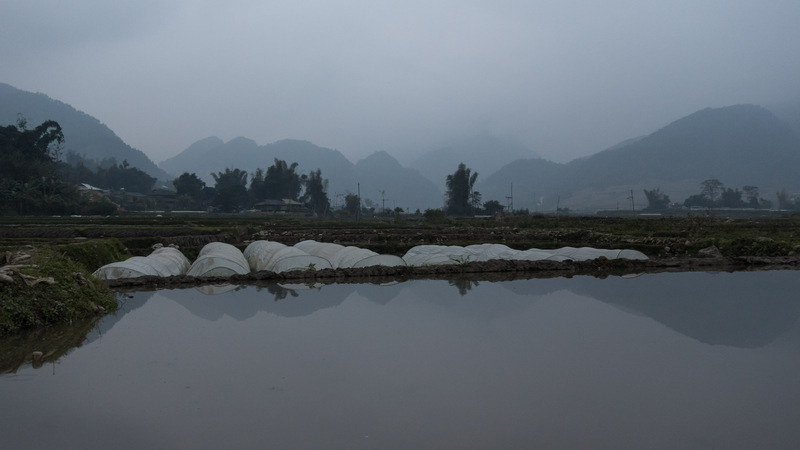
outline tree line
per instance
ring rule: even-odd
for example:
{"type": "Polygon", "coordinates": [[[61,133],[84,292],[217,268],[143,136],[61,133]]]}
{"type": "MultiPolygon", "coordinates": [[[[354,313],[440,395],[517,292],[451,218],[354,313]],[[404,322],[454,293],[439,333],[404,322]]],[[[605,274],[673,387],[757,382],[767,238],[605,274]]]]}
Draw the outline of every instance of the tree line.
{"type": "Polygon", "coordinates": [[[257,169],[248,183],[249,172],[236,168],[228,168],[224,171],[211,174],[215,182],[213,187],[206,186],[205,182],[194,173],[185,172],[173,181],[176,192],[176,209],[200,209],[210,204],[222,212],[235,212],[252,208],[260,202],[266,200],[289,200],[302,203],[318,216],[325,215],[330,211],[330,203],[327,193],[327,180],[323,178],[320,168],[307,174],[296,173],[297,163],[288,164],[284,161],[276,158],[273,165],[266,169],[257,169]]]}
{"type": "MultiPolygon", "coordinates": [[[[774,202],[761,197],[758,186],[744,185],[741,190],[737,188],[726,187],[723,182],[715,178],[703,180],[700,185],[700,192],[692,195],[685,199],[682,206],[686,208],[700,208],[704,209],[721,208],[729,208],[738,209],[742,208],[763,209],[773,209],[774,202]]],[[[675,206],[671,201],[668,195],[660,190],[660,187],[651,190],[643,189],[648,205],[643,211],[654,212],[663,211],[675,206]]],[[[778,204],[777,208],[783,210],[800,209],[800,203],[789,194],[786,189],[776,192],[778,204]]]]}
{"type": "Polygon", "coordinates": [[[26,120],[20,116],[16,125],[0,126],[0,214],[109,214],[116,210],[116,206],[106,199],[95,199],[81,194],[77,186],[71,179],[77,177],[70,165],[60,160],[63,152],[64,135],[61,127],[57,122],[49,120],[32,129],[28,128],[26,120]]]}

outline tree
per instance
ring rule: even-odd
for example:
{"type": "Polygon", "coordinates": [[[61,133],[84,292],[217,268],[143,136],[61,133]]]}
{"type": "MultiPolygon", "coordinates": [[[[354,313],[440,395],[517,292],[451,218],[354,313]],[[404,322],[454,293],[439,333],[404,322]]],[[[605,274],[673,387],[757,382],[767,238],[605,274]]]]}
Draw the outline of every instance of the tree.
{"type": "MultiPolygon", "coordinates": [[[[32,130],[27,128],[27,121],[21,115],[16,126],[0,126],[0,214],[8,213],[25,214],[110,214],[116,210],[116,205],[105,199],[95,199],[89,196],[83,197],[74,184],[89,181],[80,179],[72,173],[68,164],[61,161],[61,147],[64,141],[63,131],[57,122],[50,120],[44,122],[32,130]]],[[[80,172],[80,176],[93,176],[92,171],[80,172]]]]}
{"type": "Polygon", "coordinates": [[[464,163],[460,163],[456,171],[452,174],[447,176],[446,181],[447,190],[445,195],[446,199],[446,213],[450,215],[463,216],[473,213],[472,202],[474,193],[473,189],[478,173],[472,173],[470,169],[466,167],[464,163]]]}
{"type": "Polygon", "coordinates": [[[350,216],[358,216],[360,208],[360,201],[359,197],[355,194],[350,193],[345,196],[344,200],[345,204],[345,212],[350,216]]]}
{"type": "Polygon", "coordinates": [[[122,165],[114,164],[107,168],[98,167],[92,184],[94,184],[100,187],[113,190],[124,190],[128,192],[145,193],[149,193],[157,180],[140,169],[130,166],[127,161],[123,161],[122,165]]]}
{"type": "Polygon", "coordinates": [[[660,211],[668,209],[670,203],[670,199],[668,195],[660,191],[660,188],[655,188],[657,189],[649,190],[645,189],[643,190],[648,202],[648,206],[644,209],[647,211],[660,211]]]}
{"type": "Polygon", "coordinates": [[[211,173],[216,183],[215,188],[216,194],[214,200],[215,204],[224,211],[236,211],[247,206],[249,202],[249,197],[247,189],[247,180],[248,176],[247,172],[239,169],[233,169],[227,168],[225,172],[211,173]]]}
{"type": "Polygon", "coordinates": [[[52,178],[56,176],[57,162],[52,156],[60,153],[60,146],[64,141],[64,137],[61,127],[57,122],[50,120],[44,122],[32,130],[27,129],[27,122],[24,118],[20,118],[16,126],[10,126],[0,127],[0,176],[5,179],[12,179],[24,183],[33,178],[47,177],[52,178]]]}
{"type": "Polygon", "coordinates": [[[303,202],[308,205],[316,216],[323,216],[327,214],[330,204],[327,194],[327,180],[323,179],[321,175],[321,170],[317,169],[316,171],[312,171],[308,176],[302,177],[306,188],[302,198],[303,202]]]}
{"type": "Polygon", "coordinates": [[[190,209],[195,209],[202,206],[206,199],[206,184],[194,173],[185,172],[173,181],[173,185],[176,189],[176,197],[183,208],[190,209]]]}
{"type": "Polygon", "coordinates": [[[480,209],[480,207],[482,199],[482,194],[478,191],[472,191],[471,201],[471,205],[473,214],[477,213],[480,209]]]}
{"type": "Polygon", "coordinates": [[[302,187],[302,181],[300,175],[295,172],[295,170],[299,164],[295,162],[288,166],[285,161],[275,158],[273,165],[268,168],[265,172],[260,169],[257,170],[253,177],[250,187],[250,192],[256,200],[271,199],[286,199],[297,200],[302,187]]]}
{"type": "Polygon", "coordinates": [[[794,206],[794,202],[793,202],[789,193],[784,189],[782,189],[776,193],[778,204],[778,208],[782,210],[790,209],[794,206]]]}
{"type": "Polygon", "coordinates": [[[701,194],[708,198],[712,203],[716,203],[717,199],[721,193],[724,187],[723,183],[717,179],[713,178],[705,180],[701,184],[701,194]]]}
{"type": "Polygon", "coordinates": [[[730,188],[726,188],[721,191],[719,203],[721,207],[728,208],[741,208],[747,206],[742,199],[742,192],[737,189],[730,188]]]}
{"type": "Polygon", "coordinates": [[[704,195],[700,194],[694,194],[687,198],[684,202],[684,206],[688,208],[696,207],[697,208],[713,208],[715,205],[709,198],[704,195]]]}
{"type": "Polygon", "coordinates": [[[502,214],[504,207],[499,201],[495,200],[491,200],[484,203],[483,207],[487,214],[491,215],[502,214]]]}
{"type": "Polygon", "coordinates": [[[758,187],[754,186],[746,185],[743,188],[743,192],[746,199],[746,202],[749,207],[755,208],[759,208],[761,205],[759,199],[759,192],[758,187]]]}

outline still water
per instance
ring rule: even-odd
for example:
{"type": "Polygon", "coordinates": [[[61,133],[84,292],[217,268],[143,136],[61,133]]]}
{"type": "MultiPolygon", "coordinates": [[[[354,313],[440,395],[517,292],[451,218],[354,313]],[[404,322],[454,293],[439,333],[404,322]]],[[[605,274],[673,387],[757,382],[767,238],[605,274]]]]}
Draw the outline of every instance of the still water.
{"type": "Polygon", "coordinates": [[[37,369],[28,364],[0,377],[0,432],[3,448],[481,448],[800,448],[800,271],[656,274],[629,278],[558,278],[501,282],[413,281],[386,286],[352,285],[217,288],[216,296],[192,289],[125,294],[120,312],[104,318],[79,347],[37,369]]]}

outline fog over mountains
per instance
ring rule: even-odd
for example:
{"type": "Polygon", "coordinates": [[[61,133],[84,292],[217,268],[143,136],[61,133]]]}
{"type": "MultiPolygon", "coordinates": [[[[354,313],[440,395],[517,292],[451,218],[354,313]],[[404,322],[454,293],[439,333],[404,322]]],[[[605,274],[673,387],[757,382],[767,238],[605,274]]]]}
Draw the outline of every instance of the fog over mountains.
{"type": "Polygon", "coordinates": [[[379,208],[411,210],[442,207],[446,176],[454,172],[461,161],[479,175],[476,190],[482,193],[483,201],[494,200],[532,211],[552,212],[558,206],[590,212],[596,209],[628,208],[631,190],[637,205],[647,206],[642,189],[660,188],[676,203],[699,191],[702,180],[717,178],[728,187],[741,189],[745,185],[757,186],[764,198],[773,199],[776,190],[800,191],[800,103],[787,103],[766,109],[756,105],[736,105],[720,108],[709,108],[694,112],[648,135],[635,137],[593,155],[561,164],[542,159],[532,150],[512,141],[487,134],[480,134],[435,147],[405,167],[393,156],[385,152],[378,152],[353,163],[340,151],[302,140],[289,139],[261,145],[243,136],[226,142],[214,136],[200,139],[180,153],[156,166],[144,153],[127,145],[97,119],[45,95],[25,92],[0,83],[0,125],[14,124],[21,113],[32,127],[49,118],[61,123],[66,139],[64,148],[93,159],[115,158],[120,163],[124,160],[165,182],[185,172],[194,173],[213,186],[211,174],[230,168],[238,168],[252,173],[258,168],[266,169],[277,159],[298,163],[298,172],[304,174],[321,168],[323,178],[329,179],[328,194],[334,206],[345,194],[359,192],[379,208]]]}

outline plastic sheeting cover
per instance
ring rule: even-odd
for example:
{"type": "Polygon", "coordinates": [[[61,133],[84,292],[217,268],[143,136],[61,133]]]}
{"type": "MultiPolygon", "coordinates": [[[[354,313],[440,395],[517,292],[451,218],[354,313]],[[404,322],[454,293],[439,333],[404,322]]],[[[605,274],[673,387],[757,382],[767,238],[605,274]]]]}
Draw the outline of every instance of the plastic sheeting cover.
{"type": "Polygon", "coordinates": [[[585,261],[604,257],[608,259],[649,259],[642,253],[634,250],[604,249],[598,249],[587,247],[580,248],[566,247],[554,250],[531,249],[523,251],[515,250],[501,244],[481,244],[464,247],[456,246],[422,245],[411,248],[402,258],[409,265],[415,266],[453,264],[476,261],[486,261],[494,259],[523,260],[585,261]]]}
{"type": "Polygon", "coordinates": [[[401,258],[391,255],[382,255],[370,250],[353,246],[343,246],[338,244],[328,243],[323,243],[311,240],[307,240],[298,243],[293,246],[311,255],[317,256],[327,259],[333,268],[358,268],[379,265],[389,266],[406,265],[405,261],[401,258]]]}
{"type": "Polygon", "coordinates": [[[218,242],[213,242],[205,245],[198,255],[198,257],[188,270],[187,274],[191,276],[201,277],[222,276],[229,276],[235,274],[246,274],[250,272],[249,264],[240,250],[229,244],[218,242]]]}
{"type": "Polygon", "coordinates": [[[251,270],[256,271],[265,270],[271,260],[277,251],[288,247],[286,245],[278,242],[263,240],[259,240],[253,242],[246,247],[243,254],[247,261],[251,270]]]}
{"type": "Polygon", "coordinates": [[[278,273],[295,270],[318,270],[332,267],[328,260],[318,256],[311,255],[297,247],[290,247],[280,243],[262,240],[251,243],[244,251],[244,255],[250,266],[251,270],[256,271],[266,270],[278,273]]]}
{"type": "Polygon", "coordinates": [[[185,274],[188,270],[190,266],[190,262],[178,249],[171,247],[162,247],[155,250],[146,257],[133,257],[126,260],[105,265],[95,271],[92,275],[97,278],[105,280],[121,279],[126,278],[135,278],[143,276],[160,276],[162,277],[185,274]]]}

